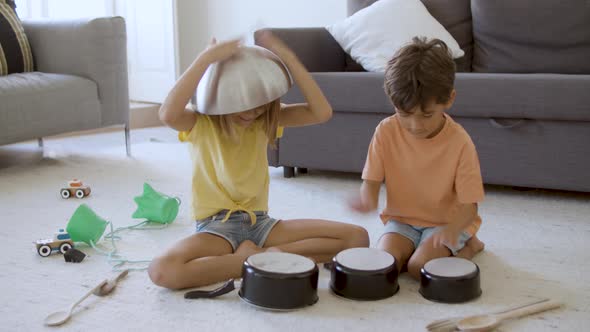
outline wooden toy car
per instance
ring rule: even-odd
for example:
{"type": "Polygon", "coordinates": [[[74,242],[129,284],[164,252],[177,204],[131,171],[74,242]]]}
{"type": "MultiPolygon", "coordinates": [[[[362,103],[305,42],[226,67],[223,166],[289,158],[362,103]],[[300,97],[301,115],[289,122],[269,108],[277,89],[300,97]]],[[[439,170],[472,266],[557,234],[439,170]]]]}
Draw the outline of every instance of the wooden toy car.
{"type": "Polygon", "coordinates": [[[55,234],[53,238],[49,239],[41,239],[34,242],[37,251],[40,256],[45,257],[49,256],[54,251],[58,251],[63,254],[67,252],[69,249],[73,248],[74,244],[69,235],[64,229],[59,229],[59,231],[55,234]]]}
{"type": "Polygon", "coordinates": [[[74,196],[80,199],[90,195],[91,190],[89,186],[84,185],[80,180],[75,179],[68,182],[68,188],[61,188],[60,193],[62,198],[67,199],[74,196]]]}

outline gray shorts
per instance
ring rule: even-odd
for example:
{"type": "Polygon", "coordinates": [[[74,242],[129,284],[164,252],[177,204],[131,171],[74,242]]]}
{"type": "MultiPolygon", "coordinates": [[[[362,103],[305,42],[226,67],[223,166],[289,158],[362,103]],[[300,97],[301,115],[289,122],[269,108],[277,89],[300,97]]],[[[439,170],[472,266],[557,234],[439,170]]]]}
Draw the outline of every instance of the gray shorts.
{"type": "Polygon", "coordinates": [[[216,214],[201,220],[196,220],[196,233],[210,233],[222,237],[230,243],[234,251],[243,241],[248,240],[253,241],[258,247],[263,247],[270,232],[278,220],[268,216],[267,212],[257,211],[255,214],[257,219],[255,224],[252,225],[249,214],[243,211],[239,211],[233,212],[225,222],[221,222],[227,214],[227,210],[223,210],[216,214]]]}
{"type": "MultiPolygon", "coordinates": [[[[441,230],[445,226],[431,227],[421,227],[413,226],[393,220],[390,220],[386,223],[383,235],[387,233],[397,233],[411,240],[416,248],[432,235],[441,230]]],[[[472,235],[464,231],[463,231],[459,237],[456,246],[450,246],[446,244],[445,245],[452,253],[455,256],[459,251],[465,247],[466,242],[470,239],[472,235]]]]}

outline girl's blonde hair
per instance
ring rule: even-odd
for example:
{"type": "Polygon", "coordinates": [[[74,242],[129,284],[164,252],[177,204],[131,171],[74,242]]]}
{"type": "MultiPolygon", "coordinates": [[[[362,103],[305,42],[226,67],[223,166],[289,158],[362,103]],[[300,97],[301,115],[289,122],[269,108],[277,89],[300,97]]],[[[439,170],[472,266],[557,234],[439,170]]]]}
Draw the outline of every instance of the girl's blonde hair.
{"type": "MultiPolygon", "coordinates": [[[[255,121],[264,121],[263,127],[269,142],[269,144],[272,148],[276,148],[276,144],[280,107],[281,109],[280,98],[273,101],[262,106],[264,109],[264,113],[255,121]]],[[[223,133],[233,140],[237,142],[238,138],[235,131],[235,125],[230,118],[230,115],[219,115],[210,117],[215,118],[223,133]]]]}

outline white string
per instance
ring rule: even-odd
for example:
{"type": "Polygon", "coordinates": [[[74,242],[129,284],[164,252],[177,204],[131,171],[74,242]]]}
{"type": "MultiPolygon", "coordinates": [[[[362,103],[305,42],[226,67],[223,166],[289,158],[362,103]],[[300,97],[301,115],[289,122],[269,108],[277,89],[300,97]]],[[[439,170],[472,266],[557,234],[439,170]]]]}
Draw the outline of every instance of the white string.
{"type": "Polygon", "coordinates": [[[139,271],[148,269],[148,265],[141,267],[132,267],[122,268],[126,265],[141,264],[149,264],[152,260],[129,260],[117,253],[118,249],[115,243],[115,239],[120,240],[121,238],[115,234],[121,231],[130,229],[135,230],[153,230],[166,228],[169,224],[156,227],[151,226],[147,228],[143,226],[150,224],[150,221],[146,220],[135,225],[125,227],[121,227],[113,230],[113,223],[108,221],[110,228],[110,232],[103,237],[106,239],[111,239],[112,250],[108,251],[98,248],[94,242],[90,239],[90,246],[97,252],[102,255],[107,256],[107,260],[109,264],[113,264],[113,271],[118,272],[126,269],[129,270],[137,270],[139,271]]]}

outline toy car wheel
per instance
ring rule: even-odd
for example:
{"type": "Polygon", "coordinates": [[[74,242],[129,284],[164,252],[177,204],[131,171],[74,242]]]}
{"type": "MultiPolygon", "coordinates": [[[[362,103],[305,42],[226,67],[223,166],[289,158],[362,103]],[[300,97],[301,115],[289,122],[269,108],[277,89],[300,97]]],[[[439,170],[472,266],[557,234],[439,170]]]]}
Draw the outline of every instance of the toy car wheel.
{"type": "Polygon", "coordinates": [[[70,197],[70,194],[69,190],[65,189],[62,189],[60,192],[62,198],[66,199],[70,197]]]}
{"type": "Polygon", "coordinates": [[[43,245],[38,248],[38,254],[43,257],[47,257],[51,254],[52,250],[50,246],[48,245],[43,245]]]}
{"type": "Polygon", "coordinates": [[[79,197],[79,199],[84,197],[85,195],[83,190],[81,189],[77,189],[79,190],[76,190],[75,194],[78,199],[79,197]]]}
{"type": "Polygon", "coordinates": [[[72,245],[68,243],[62,243],[59,248],[60,252],[63,254],[65,254],[68,250],[72,248],[72,245]]]}

